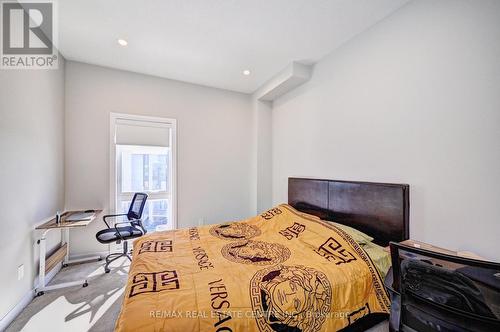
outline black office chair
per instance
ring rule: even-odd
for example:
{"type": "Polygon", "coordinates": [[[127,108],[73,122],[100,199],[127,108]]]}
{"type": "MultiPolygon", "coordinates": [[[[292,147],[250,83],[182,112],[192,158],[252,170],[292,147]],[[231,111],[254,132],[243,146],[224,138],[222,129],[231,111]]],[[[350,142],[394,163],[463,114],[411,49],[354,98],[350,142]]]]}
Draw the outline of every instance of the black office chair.
{"type": "Polygon", "coordinates": [[[129,208],[128,213],[124,214],[108,215],[103,216],[103,220],[107,227],[108,228],[100,231],[95,236],[100,243],[107,244],[113,242],[119,243],[123,242],[123,253],[115,253],[109,254],[106,258],[105,272],[109,274],[110,270],[108,267],[110,263],[121,257],[126,256],[130,261],[131,259],[128,253],[128,245],[126,240],[139,237],[147,233],[142,224],[142,220],[141,219],[143,211],[148,195],[144,193],[135,193],[129,208]],[[128,220],[127,221],[115,222],[114,227],[111,227],[106,220],[110,218],[123,217],[121,216],[126,216],[128,220]],[[123,224],[129,224],[129,226],[117,226],[123,224]]]}

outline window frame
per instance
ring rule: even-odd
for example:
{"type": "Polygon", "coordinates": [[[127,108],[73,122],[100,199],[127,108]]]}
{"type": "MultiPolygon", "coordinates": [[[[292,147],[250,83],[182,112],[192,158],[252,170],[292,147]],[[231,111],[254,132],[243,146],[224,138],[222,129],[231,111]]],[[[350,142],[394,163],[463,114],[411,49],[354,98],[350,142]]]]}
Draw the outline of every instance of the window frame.
{"type": "MultiPolygon", "coordinates": [[[[116,130],[116,123],[119,119],[151,122],[160,123],[166,125],[170,128],[170,161],[171,159],[170,178],[169,207],[171,208],[172,229],[177,229],[178,226],[177,221],[177,136],[176,131],[177,123],[177,119],[158,117],[119,113],[110,112],[110,131],[109,142],[110,150],[109,161],[110,169],[109,188],[110,192],[109,211],[116,214],[117,208],[116,204],[117,200],[117,186],[119,182],[118,175],[116,169],[119,164],[116,148],[115,138],[116,130]]],[[[149,198],[153,199],[157,198],[155,193],[151,193],[149,198]]]]}

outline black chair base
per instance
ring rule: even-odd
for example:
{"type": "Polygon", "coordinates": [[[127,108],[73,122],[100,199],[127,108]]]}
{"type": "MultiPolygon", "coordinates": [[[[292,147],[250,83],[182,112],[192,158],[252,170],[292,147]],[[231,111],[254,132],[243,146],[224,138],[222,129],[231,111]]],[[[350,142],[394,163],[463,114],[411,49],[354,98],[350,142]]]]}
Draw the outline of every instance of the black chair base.
{"type": "Polygon", "coordinates": [[[105,257],[106,263],[104,268],[106,274],[110,272],[109,265],[109,264],[118,259],[125,256],[126,257],[131,261],[131,258],[129,254],[128,253],[128,243],[127,241],[123,241],[123,252],[121,253],[112,253],[105,257]]]}

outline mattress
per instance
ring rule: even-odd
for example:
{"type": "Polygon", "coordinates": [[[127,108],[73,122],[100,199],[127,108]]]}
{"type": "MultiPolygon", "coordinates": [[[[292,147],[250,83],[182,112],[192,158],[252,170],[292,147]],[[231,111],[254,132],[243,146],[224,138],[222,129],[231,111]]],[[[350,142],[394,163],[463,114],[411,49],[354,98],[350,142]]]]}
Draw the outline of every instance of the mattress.
{"type": "Polygon", "coordinates": [[[116,331],[311,331],[335,331],[352,324],[357,320],[372,313],[388,313],[390,304],[379,270],[366,251],[346,232],[330,223],[303,214],[286,205],[280,205],[260,215],[243,221],[148,234],[135,241],[132,261],[120,315],[116,323],[116,331]]]}

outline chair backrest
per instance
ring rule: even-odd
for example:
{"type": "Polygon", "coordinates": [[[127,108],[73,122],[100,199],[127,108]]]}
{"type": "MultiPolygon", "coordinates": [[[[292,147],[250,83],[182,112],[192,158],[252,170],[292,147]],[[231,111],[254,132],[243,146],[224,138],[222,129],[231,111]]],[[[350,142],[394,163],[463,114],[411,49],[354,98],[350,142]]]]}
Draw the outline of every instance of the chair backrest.
{"type": "Polygon", "coordinates": [[[401,300],[400,331],[484,331],[493,332],[500,331],[500,264],[448,255],[391,243],[391,250],[395,287],[401,294],[401,300]]]}
{"type": "Polygon", "coordinates": [[[135,193],[134,195],[127,214],[127,218],[130,220],[134,220],[141,219],[143,211],[148,195],[144,193],[135,193]]]}

